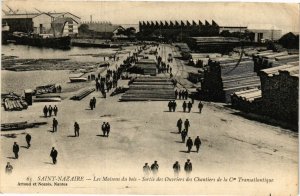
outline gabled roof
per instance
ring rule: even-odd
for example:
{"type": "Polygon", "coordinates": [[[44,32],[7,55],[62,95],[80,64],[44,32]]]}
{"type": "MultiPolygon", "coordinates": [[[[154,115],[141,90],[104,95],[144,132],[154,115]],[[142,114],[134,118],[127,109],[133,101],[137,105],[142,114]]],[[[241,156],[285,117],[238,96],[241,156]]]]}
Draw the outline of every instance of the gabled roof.
{"type": "Polygon", "coordinates": [[[36,17],[44,14],[49,16],[53,18],[54,17],[46,13],[33,13],[27,14],[21,13],[23,14],[8,14],[3,16],[2,19],[23,19],[30,18],[34,18],[36,17]]]}
{"type": "Polygon", "coordinates": [[[72,22],[78,23],[72,18],[68,17],[66,18],[58,18],[54,20],[51,24],[51,28],[53,29],[51,29],[55,35],[61,34],[63,31],[63,29],[65,25],[65,23],[69,22],[70,23],[74,23],[72,22]]]}
{"type": "Polygon", "coordinates": [[[67,14],[69,14],[79,19],[81,19],[81,18],[69,12],[55,13],[51,13],[49,12],[50,15],[56,18],[57,17],[67,14]]]}

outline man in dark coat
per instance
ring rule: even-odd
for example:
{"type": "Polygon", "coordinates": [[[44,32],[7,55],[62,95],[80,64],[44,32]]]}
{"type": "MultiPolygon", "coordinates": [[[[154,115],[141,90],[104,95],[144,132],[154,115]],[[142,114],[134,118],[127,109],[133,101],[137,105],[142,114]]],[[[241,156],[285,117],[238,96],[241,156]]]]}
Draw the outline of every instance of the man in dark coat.
{"type": "Polygon", "coordinates": [[[148,163],[144,163],[146,164],[143,166],[143,171],[145,176],[149,176],[150,172],[151,171],[149,166],[148,163]]]}
{"type": "Polygon", "coordinates": [[[190,128],[190,123],[188,119],[186,119],[184,123],[185,128],[187,132],[188,135],[189,126],[190,128]]]}
{"type": "Polygon", "coordinates": [[[107,137],[109,137],[110,129],[110,125],[108,121],[106,124],[106,127],[107,137]]]}
{"type": "Polygon", "coordinates": [[[201,143],[201,141],[199,137],[198,135],[194,142],[194,144],[196,147],[197,153],[198,153],[201,143]]]}
{"type": "Polygon", "coordinates": [[[193,144],[193,143],[192,139],[189,137],[186,143],[186,145],[188,148],[188,152],[189,154],[192,148],[193,144]]]}
{"type": "Polygon", "coordinates": [[[189,101],[187,105],[188,107],[188,111],[190,114],[192,106],[192,103],[189,101]]]}
{"type": "Polygon", "coordinates": [[[53,164],[56,164],[57,160],[57,157],[58,153],[54,147],[52,147],[52,149],[50,153],[51,159],[52,157],[53,164]]]}
{"type": "Polygon", "coordinates": [[[101,127],[103,134],[104,137],[106,134],[106,122],[103,122],[102,126],[101,127]]]}
{"type": "Polygon", "coordinates": [[[28,148],[32,145],[30,143],[31,139],[31,135],[29,134],[27,134],[25,138],[27,143],[27,148],[28,148]]]}
{"type": "Polygon", "coordinates": [[[75,137],[77,137],[78,136],[79,138],[79,132],[80,128],[78,123],[76,122],[74,123],[74,127],[75,137]]]}
{"type": "Polygon", "coordinates": [[[57,132],[58,121],[54,118],[53,119],[53,132],[57,132]]]}
{"type": "Polygon", "coordinates": [[[173,105],[172,101],[169,101],[168,105],[169,109],[169,112],[171,112],[172,106],[173,105]]]}
{"type": "Polygon", "coordinates": [[[175,93],[175,98],[176,100],[178,96],[178,92],[176,88],[175,93]]]}
{"type": "Polygon", "coordinates": [[[185,90],[184,95],[185,95],[185,99],[188,99],[188,95],[189,95],[187,90],[185,90]]]}
{"type": "Polygon", "coordinates": [[[176,110],[177,104],[174,100],[173,102],[173,112],[177,111],[176,110]]]}
{"type": "Polygon", "coordinates": [[[52,115],[52,113],[53,109],[51,105],[50,104],[48,108],[49,116],[50,118],[52,115]]]}
{"type": "Polygon", "coordinates": [[[203,103],[200,101],[198,105],[199,113],[201,113],[203,108],[203,103]]]}
{"type": "Polygon", "coordinates": [[[182,125],[183,121],[182,123],[181,117],[177,122],[178,132],[181,133],[182,125]]]}
{"type": "Polygon", "coordinates": [[[45,106],[43,110],[44,116],[45,117],[47,117],[48,109],[46,105],[45,106]]]}
{"type": "Polygon", "coordinates": [[[89,106],[90,104],[90,109],[93,110],[93,105],[94,107],[93,100],[94,99],[90,99],[89,106]]]}
{"type": "Polygon", "coordinates": [[[154,176],[155,175],[158,173],[159,166],[157,162],[158,161],[154,161],[154,162],[151,166],[151,170],[154,176]]]}
{"type": "Polygon", "coordinates": [[[58,109],[56,105],[55,105],[53,109],[54,115],[57,116],[58,109]]]}
{"type": "Polygon", "coordinates": [[[187,105],[185,101],[184,100],[182,107],[183,107],[183,111],[186,112],[186,109],[187,105]]]}
{"type": "Polygon", "coordinates": [[[187,133],[185,129],[181,131],[182,144],[183,143],[185,143],[185,141],[187,134],[187,133]]]}
{"type": "Polygon", "coordinates": [[[93,97],[93,108],[97,107],[96,106],[96,99],[97,98],[93,97]]]}
{"type": "Polygon", "coordinates": [[[180,165],[178,161],[176,161],[173,165],[174,176],[177,177],[179,175],[180,171],[180,165]]]}
{"type": "Polygon", "coordinates": [[[187,176],[189,176],[192,171],[192,164],[188,158],[187,161],[185,164],[184,169],[186,173],[187,176]]]}
{"type": "Polygon", "coordinates": [[[183,98],[182,97],[182,91],[180,89],[179,94],[179,99],[183,98]]]}
{"type": "Polygon", "coordinates": [[[15,143],[14,141],[13,150],[15,157],[15,159],[18,159],[19,147],[19,146],[16,141],[15,143]]]}

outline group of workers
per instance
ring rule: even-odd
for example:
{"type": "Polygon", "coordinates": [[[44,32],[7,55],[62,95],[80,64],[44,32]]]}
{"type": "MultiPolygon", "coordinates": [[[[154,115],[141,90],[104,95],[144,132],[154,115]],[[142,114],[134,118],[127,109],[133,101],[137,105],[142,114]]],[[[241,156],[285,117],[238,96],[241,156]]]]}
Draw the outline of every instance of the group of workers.
{"type": "MultiPolygon", "coordinates": [[[[157,162],[158,161],[154,161],[154,162],[150,167],[147,162],[143,167],[143,172],[145,177],[149,176],[151,172],[153,176],[156,176],[159,170],[159,166],[157,162]]],[[[192,162],[191,164],[190,159],[187,159],[184,166],[184,171],[185,171],[187,176],[189,176],[192,171],[192,162]]],[[[178,161],[177,161],[173,164],[172,168],[174,172],[174,176],[177,177],[179,174],[181,170],[181,169],[180,165],[178,161]]]]}
{"type": "Polygon", "coordinates": [[[53,108],[50,104],[47,108],[46,104],[43,109],[44,118],[45,117],[49,117],[47,116],[51,117],[53,112],[54,116],[57,116],[58,110],[57,106],[55,105],[53,108]]]}
{"type": "Polygon", "coordinates": [[[178,91],[176,88],[175,93],[175,99],[179,98],[177,99],[183,99],[187,100],[189,95],[188,90],[187,92],[187,88],[186,90],[182,90],[178,91]]]}

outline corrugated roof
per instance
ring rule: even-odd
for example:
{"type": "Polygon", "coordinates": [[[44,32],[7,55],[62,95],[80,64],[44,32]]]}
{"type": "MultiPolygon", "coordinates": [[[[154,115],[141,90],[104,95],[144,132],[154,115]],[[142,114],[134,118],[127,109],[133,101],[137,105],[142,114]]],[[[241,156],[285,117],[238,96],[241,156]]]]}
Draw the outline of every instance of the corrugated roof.
{"type": "Polygon", "coordinates": [[[118,29],[119,28],[124,28],[118,25],[114,25],[106,23],[85,23],[89,26],[89,30],[92,30],[96,32],[109,32],[107,33],[111,32],[111,33],[118,29]]]}

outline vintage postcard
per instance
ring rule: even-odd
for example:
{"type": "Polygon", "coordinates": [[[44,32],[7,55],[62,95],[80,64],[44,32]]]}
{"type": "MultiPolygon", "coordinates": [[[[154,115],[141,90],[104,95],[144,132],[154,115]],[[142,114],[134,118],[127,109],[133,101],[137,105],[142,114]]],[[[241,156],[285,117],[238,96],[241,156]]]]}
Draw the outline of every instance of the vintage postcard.
{"type": "Polygon", "coordinates": [[[232,3],[136,1],[89,1],[3,0],[2,5],[1,84],[0,193],[130,194],[217,195],[298,195],[298,116],[299,70],[299,5],[295,3],[232,3]]]}

